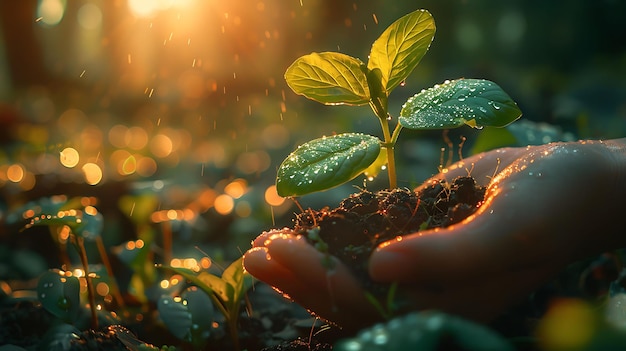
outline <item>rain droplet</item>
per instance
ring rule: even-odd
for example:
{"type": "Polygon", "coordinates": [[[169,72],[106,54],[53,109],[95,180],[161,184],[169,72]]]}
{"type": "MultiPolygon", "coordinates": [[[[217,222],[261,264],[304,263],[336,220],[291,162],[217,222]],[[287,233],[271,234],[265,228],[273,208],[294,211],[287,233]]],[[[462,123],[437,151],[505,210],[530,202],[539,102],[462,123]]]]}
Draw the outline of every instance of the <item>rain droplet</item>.
{"type": "Polygon", "coordinates": [[[57,305],[59,308],[67,310],[70,306],[69,300],[64,297],[58,298],[57,305]]]}

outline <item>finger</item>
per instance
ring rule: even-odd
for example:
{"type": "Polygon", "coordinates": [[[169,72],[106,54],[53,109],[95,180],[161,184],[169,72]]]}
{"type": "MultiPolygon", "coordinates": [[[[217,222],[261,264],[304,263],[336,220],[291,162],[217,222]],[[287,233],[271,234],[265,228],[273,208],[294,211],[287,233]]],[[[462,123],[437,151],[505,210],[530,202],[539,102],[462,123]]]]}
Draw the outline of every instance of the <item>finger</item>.
{"type": "Polygon", "coordinates": [[[344,265],[335,258],[321,253],[311,246],[302,237],[285,234],[275,234],[266,238],[264,247],[253,248],[244,255],[244,264],[246,268],[252,275],[276,288],[287,295],[301,305],[323,318],[334,322],[347,329],[357,329],[378,320],[378,314],[367,300],[359,284],[344,265]]]}
{"type": "Polygon", "coordinates": [[[552,265],[538,265],[525,270],[505,272],[494,276],[488,275],[475,280],[467,284],[454,284],[435,291],[425,289],[417,283],[411,286],[401,286],[403,298],[407,298],[415,304],[412,308],[419,309],[435,309],[450,313],[481,322],[488,322],[499,316],[509,307],[521,301],[547,281],[556,275],[562,266],[556,262],[552,265]]]}
{"type": "Polygon", "coordinates": [[[265,246],[266,241],[273,235],[278,234],[291,234],[295,235],[295,234],[292,229],[288,228],[285,228],[281,229],[272,229],[268,231],[265,231],[255,238],[252,242],[252,246],[255,247],[261,247],[265,246]]]}
{"type": "Polygon", "coordinates": [[[495,174],[501,170],[508,166],[520,157],[527,152],[527,148],[501,148],[492,151],[480,153],[469,157],[455,163],[445,168],[438,174],[432,177],[417,189],[418,190],[430,184],[434,181],[438,181],[444,179],[449,182],[460,176],[473,176],[478,184],[484,186],[488,185],[495,174]]]}
{"type": "Polygon", "coordinates": [[[423,284],[445,284],[454,281],[472,279],[479,274],[494,273],[516,266],[523,266],[519,261],[525,255],[512,255],[524,246],[518,246],[524,237],[515,231],[523,226],[516,222],[524,219],[517,215],[517,207],[506,203],[510,199],[498,195],[503,189],[495,187],[490,190],[486,200],[476,212],[457,224],[444,228],[437,228],[408,235],[381,244],[372,254],[369,268],[371,277],[376,281],[387,282],[411,282],[418,281],[423,284]]]}

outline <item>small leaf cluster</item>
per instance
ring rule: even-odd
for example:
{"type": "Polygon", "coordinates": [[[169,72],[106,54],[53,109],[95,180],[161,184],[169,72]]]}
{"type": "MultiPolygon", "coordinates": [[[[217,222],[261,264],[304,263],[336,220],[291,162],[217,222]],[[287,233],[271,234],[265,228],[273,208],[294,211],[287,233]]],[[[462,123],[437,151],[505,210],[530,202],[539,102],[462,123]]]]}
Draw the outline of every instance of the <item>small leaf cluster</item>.
{"type": "MultiPolygon", "coordinates": [[[[251,275],[244,270],[242,262],[243,258],[239,258],[226,268],[220,277],[210,273],[203,271],[197,273],[189,269],[169,266],[158,266],[181,275],[202,291],[224,317],[228,326],[234,345],[238,349],[237,321],[243,297],[254,281],[251,275]]],[[[165,309],[171,307],[170,297],[162,297],[159,303],[159,309],[161,313],[166,325],[175,327],[174,333],[182,339],[193,337],[197,330],[201,329],[201,324],[193,322],[204,320],[203,313],[209,313],[206,309],[196,310],[193,306],[199,306],[203,303],[192,302],[193,307],[189,305],[190,298],[189,294],[180,301],[182,305],[176,307],[175,312],[169,312],[165,309]]],[[[201,298],[194,291],[194,299],[201,298]]]]}
{"type": "Polygon", "coordinates": [[[285,197],[303,195],[332,188],[353,179],[362,173],[373,177],[386,163],[389,176],[390,188],[396,188],[396,178],[394,148],[402,128],[417,129],[447,129],[467,125],[477,128],[488,126],[502,127],[518,119],[522,114],[515,102],[495,83],[482,79],[459,79],[445,82],[424,90],[409,99],[403,106],[393,132],[390,128],[391,117],[388,111],[389,94],[405,81],[427,52],[434,37],[436,27],[432,16],[427,10],[417,10],[402,17],[390,25],[372,45],[367,64],[357,58],[338,52],[311,53],[297,58],[285,72],[286,82],[295,93],[327,105],[369,105],[381,124],[383,138],[357,133],[345,133],[313,140],[300,146],[284,160],[279,168],[276,181],[278,194],[285,197]]]}

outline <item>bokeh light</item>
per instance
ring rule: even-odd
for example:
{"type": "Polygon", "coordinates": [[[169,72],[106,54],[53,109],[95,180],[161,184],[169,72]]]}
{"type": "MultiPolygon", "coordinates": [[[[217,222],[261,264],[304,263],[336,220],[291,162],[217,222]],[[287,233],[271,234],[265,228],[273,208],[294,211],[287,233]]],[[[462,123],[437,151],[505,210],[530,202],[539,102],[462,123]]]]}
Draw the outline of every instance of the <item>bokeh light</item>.
{"type": "Polygon", "coordinates": [[[101,9],[97,5],[93,3],[88,3],[81,6],[78,11],[77,18],[78,22],[81,27],[85,29],[90,30],[100,29],[102,25],[102,17],[103,17],[101,9]]]}
{"type": "Polygon", "coordinates": [[[234,207],[234,201],[232,197],[226,194],[221,194],[215,198],[214,205],[215,210],[220,214],[222,215],[226,215],[231,213],[234,207]]]}
{"type": "Polygon", "coordinates": [[[173,150],[173,143],[170,137],[166,135],[162,134],[156,134],[152,139],[150,143],[150,149],[154,156],[161,158],[164,158],[170,155],[173,150]]]}
{"type": "Polygon", "coordinates": [[[243,179],[236,179],[225,186],[224,191],[224,192],[230,196],[235,199],[237,199],[243,196],[246,192],[247,182],[243,179]]]}
{"type": "Polygon", "coordinates": [[[93,163],[87,163],[81,168],[84,174],[85,180],[89,185],[96,185],[102,181],[103,177],[103,173],[101,169],[97,164],[93,163]]]}
{"type": "Polygon", "coordinates": [[[278,195],[275,185],[270,185],[266,190],[264,196],[266,202],[271,206],[279,206],[283,204],[285,200],[286,199],[278,195]]]}
{"type": "Polygon", "coordinates": [[[13,164],[8,167],[6,171],[6,176],[9,181],[16,183],[18,183],[22,181],[24,177],[25,172],[23,166],[19,164],[13,164]]]}
{"type": "Polygon", "coordinates": [[[44,24],[48,26],[54,26],[58,24],[63,19],[65,11],[66,4],[66,0],[41,0],[37,9],[37,13],[38,23],[44,24]]]}
{"type": "Polygon", "coordinates": [[[64,149],[60,152],[60,161],[62,165],[68,168],[72,168],[78,165],[80,159],[78,151],[73,148],[69,147],[64,149]]]}

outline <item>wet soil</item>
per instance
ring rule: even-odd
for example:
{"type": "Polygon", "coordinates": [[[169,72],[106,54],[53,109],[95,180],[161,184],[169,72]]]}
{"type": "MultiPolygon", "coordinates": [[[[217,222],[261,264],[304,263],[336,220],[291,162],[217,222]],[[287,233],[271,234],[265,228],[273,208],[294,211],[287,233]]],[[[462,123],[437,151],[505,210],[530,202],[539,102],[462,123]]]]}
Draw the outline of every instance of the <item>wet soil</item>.
{"type": "Polygon", "coordinates": [[[456,177],[452,182],[442,180],[416,192],[408,189],[396,189],[371,192],[365,190],[354,194],[343,200],[337,208],[316,210],[309,209],[298,215],[295,220],[294,229],[297,233],[302,234],[322,252],[327,252],[339,259],[352,269],[354,274],[361,282],[364,288],[380,298],[387,292],[389,286],[372,282],[367,272],[367,261],[373,249],[383,242],[403,235],[437,227],[445,227],[461,221],[476,211],[484,199],[486,187],[478,186],[472,176],[456,177]]]}

